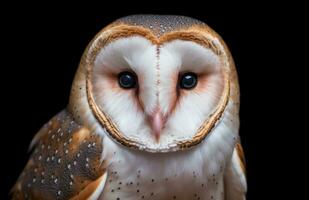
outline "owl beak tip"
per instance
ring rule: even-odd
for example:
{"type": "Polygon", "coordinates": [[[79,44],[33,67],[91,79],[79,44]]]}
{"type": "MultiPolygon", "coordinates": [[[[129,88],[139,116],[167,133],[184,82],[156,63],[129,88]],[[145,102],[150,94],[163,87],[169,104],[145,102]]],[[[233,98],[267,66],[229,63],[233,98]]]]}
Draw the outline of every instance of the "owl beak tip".
{"type": "Polygon", "coordinates": [[[157,142],[159,141],[162,130],[164,127],[165,121],[166,121],[164,116],[163,116],[162,112],[158,111],[156,111],[156,112],[152,114],[149,118],[150,118],[150,122],[152,131],[152,133],[154,136],[157,142]]]}

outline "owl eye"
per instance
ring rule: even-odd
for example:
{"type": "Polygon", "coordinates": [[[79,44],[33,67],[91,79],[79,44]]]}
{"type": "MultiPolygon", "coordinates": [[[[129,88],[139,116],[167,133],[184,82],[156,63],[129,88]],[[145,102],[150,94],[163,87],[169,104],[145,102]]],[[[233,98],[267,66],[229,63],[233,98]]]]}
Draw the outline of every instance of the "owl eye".
{"type": "Polygon", "coordinates": [[[136,81],[137,83],[136,79],[137,79],[135,74],[131,72],[125,71],[123,72],[121,72],[118,76],[118,78],[119,86],[126,89],[130,89],[136,87],[136,81]]]}
{"type": "Polygon", "coordinates": [[[195,87],[197,85],[198,79],[196,74],[191,72],[189,72],[182,74],[180,77],[180,79],[179,84],[181,88],[186,89],[191,89],[195,87]]]}

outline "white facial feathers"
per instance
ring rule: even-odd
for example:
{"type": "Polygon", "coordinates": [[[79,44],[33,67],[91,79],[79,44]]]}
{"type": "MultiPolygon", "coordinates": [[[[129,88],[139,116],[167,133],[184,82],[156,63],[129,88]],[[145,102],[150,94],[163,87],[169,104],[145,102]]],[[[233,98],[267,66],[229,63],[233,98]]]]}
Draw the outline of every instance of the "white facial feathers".
{"type": "Polygon", "coordinates": [[[194,135],[201,124],[207,119],[216,106],[220,98],[223,88],[223,77],[221,71],[221,65],[219,57],[210,50],[196,43],[189,41],[175,40],[160,46],[153,44],[146,39],[138,36],[119,39],[104,47],[98,55],[95,61],[93,71],[94,98],[96,102],[101,108],[113,121],[122,133],[128,137],[134,138],[148,146],[166,146],[174,142],[189,138],[194,135]],[[161,139],[158,141],[152,136],[148,118],[158,108],[165,117],[165,123],[161,133],[161,139]],[[119,87],[117,80],[117,74],[123,71],[132,71],[138,76],[138,88],[132,89],[124,89],[119,87]],[[193,90],[185,90],[178,87],[179,82],[178,80],[181,74],[186,72],[195,72],[198,76],[198,84],[193,90]]]}
{"type": "Polygon", "coordinates": [[[141,108],[141,106],[147,105],[146,109],[154,108],[156,104],[156,100],[155,96],[156,92],[156,76],[152,76],[156,73],[157,58],[156,60],[156,46],[152,45],[148,40],[140,37],[132,37],[125,39],[120,39],[108,45],[100,52],[95,61],[93,72],[95,97],[97,102],[105,113],[109,116],[118,127],[126,136],[138,138],[142,135],[151,138],[149,126],[145,126],[146,123],[145,116],[141,108]],[[144,92],[139,92],[137,100],[136,90],[125,90],[119,87],[117,77],[118,74],[124,71],[132,71],[136,73],[138,80],[139,90],[144,92]]]}
{"type": "Polygon", "coordinates": [[[199,75],[198,85],[192,90],[186,91],[180,90],[180,96],[178,96],[178,100],[166,126],[165,134],[162,134],[162,137],[177,134],[179,138],[185,139],[192,137],[196,132],[196,131],[212,112],[219,100],[223,87],[223,78],[220,70],[220,59],[212,51],[201,46],[193,42],[177,40],[166,44],[160,49],[160,69],[161,75],[160,79],[162,84],[160,84],[160,104],[165,111],[170,110],[171,100],[169,99],[175,90],[175,88],[168,87],[172,84],[171,77],[176,76],[177,79],[179,73],[189,72],[193,72],[199,75]]]}

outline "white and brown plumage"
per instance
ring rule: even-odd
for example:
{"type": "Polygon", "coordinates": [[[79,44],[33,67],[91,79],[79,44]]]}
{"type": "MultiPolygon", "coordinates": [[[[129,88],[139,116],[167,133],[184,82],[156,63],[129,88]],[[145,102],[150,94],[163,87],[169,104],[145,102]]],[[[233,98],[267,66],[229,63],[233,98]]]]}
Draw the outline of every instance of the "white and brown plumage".
{"type": "Polygon", "coordinates": [[[32,142],[33,154],[13,189],[13,199],[133,199],[225,199],[232,200],[245,199],[246,185],[243,154],[238,136],[238,126],[239,94],[236,70],[230,53],[221,38],[205,24],[192,18],[175,16],[135,15],[119,19],[105,28],[91,41],[82,58],[73,83],[68,107],[56,116],[41,129],[32,142]],[[118,81],[123,73],[135,79],[136,83],[127,88],[118,81]],[[191,87],[183,87],[182,82],[184,76],[195,79],[196,84],[191,87]]]}

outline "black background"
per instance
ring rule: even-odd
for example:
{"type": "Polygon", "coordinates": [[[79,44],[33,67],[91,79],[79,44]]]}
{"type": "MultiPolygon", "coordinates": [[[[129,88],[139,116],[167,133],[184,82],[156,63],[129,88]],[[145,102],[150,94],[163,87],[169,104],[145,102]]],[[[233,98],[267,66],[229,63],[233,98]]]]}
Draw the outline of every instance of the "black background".
{"type": "MultiPolygon", "coordinates": [[[[290,191],[293,184],[287,182],[287,177],[292,173],[282,170],[289,161],[285,155],[292,160],[296,158],[289,155],[291,147],[289,142],[280,140],[287,136],[288,128],[280,117],[285,118],[280,104],[287,90],[292,95],[297,92],[291,90],[290,68],[288,56],[284,48],[293,42],[287,40],[289,34],[299,27],[288,13],[298,12],[292,7],[279,4],[272,6],[266,3],[260,4],[255,3],[229,4],[220,3],[216,5],[193,3],[189,5],[180,3],[169,7],[164,4],[160,6],[144,2],[143,8],[138,8],[136,4],[127,4],[117,3],[112,6],[93,4],[80,4],[77,9],[76,3],[69,6],[60,5],[23,5],[19,4],[2,7],[5,11],[1,14],[2,46],[3,53],[1,53],[2,101],[1,114],[3,118],[1,125],[1,147],[2,169],[0,174],[1,194],[0,199],[6,199],[10,190],[28,159],[27,148],[32,138],[41,126],[67,105],[71,83],[80,58],[87,44],[99,30],[117,18],[131,14],[141,14],[145,13],[187,15],[204,21],[221,35],[231,50],[238,71],[241,91],[240,133],[247,160],[248,199],[279,199],[290,191]]],[[[297,199],[294,193],[291,199],[297,199]]],[[[290,108],[286,105],[285,110],[290,108]]]]}

